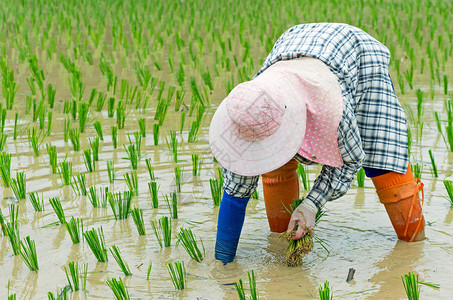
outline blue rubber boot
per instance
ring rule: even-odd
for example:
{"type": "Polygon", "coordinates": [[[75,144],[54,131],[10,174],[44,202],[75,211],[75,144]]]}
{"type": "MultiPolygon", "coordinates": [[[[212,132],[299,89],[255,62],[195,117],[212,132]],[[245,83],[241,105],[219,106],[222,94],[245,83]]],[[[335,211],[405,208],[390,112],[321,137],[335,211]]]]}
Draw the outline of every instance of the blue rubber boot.
{"type": "Polygon", "coordinates": [[[239,240],[245,217],[246,208],[250,197],[242,198],[230,196],[225,191],[220,205],[218,217],[217,232],[215,251],[215,258],[226,264],[233,261],[235,256],[239,240]]]}

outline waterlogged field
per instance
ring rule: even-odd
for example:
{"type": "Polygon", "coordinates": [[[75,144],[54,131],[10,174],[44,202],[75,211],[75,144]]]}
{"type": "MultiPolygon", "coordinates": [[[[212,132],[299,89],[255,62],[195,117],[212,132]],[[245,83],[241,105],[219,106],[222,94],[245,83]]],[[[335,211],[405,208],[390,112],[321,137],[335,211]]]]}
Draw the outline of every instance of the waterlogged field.
{"type": "MultiPolygon", "coordinates": [[[[250,296],[248,273],[254,273],[257,291],[261,298],[318,298],[318,287],[328,280],[335,299],[402,299],[407,297],[400,276],[413,272],[424,282],[439,284],[439,289],[420,284],[422,299],[446,299],[452,295],[453,255],[453,191],[450,184],[453,179],[453,58],[453,5],[448,1],[241,1],[3,1],[0,7],[0,59],[2,92],[0,98],[0,160],[2,228],[0,236],[0,298],[43,299],[47,298],[96,299],[114,298],[114,290],[135,299],[164,298],[210,299],[239,298],[234,283],[242,279],[246,296],[250,296]],[[370,180],[366,179],[362,188],[356,181],[347,196],[326,205],[327,212],[317,228],[318,236],[329,243],[328,252],[317,244],[299,268],[288,268],[284,264],[286,243],[268,229],[261,187],[257,198],[250,201],[236,260],[225,267],[213,259],[221,177],[208,146],[208,130],[213,111],[235,85],[252,77],[281,33],[292,25],[309,22],[344,22],[360,27],[387,45],[392,54],[391,73],[398,96],[408,115],[413,169],[424,183],[424,211],[427,224],[425,241],[411,244],[397,241],[383,206],[379,202],[370,180]],[[356,270],[353,281],[346,282],[349,267],[356,270]]],[[[313,181],[321,167],[308,166],[308,179],[313,181]]],[[[301,184],[301,196],[309,188],[301,184]]]]}

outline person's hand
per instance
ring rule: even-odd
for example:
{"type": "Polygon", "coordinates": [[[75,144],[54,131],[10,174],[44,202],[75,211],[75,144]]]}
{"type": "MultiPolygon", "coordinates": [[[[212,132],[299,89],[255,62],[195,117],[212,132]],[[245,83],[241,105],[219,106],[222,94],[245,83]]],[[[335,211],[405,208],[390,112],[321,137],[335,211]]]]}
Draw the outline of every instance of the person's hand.
{"type": "Polygon", "coordinates": [[[309,204],[302,202],[293,212],[289,222],[287,231],[288,233],[294,230],[296,225],[297,225],[296,235],[292,238],[295,240],[299,239],[307,233],[314,234],[315,220],[317,210],[309,204]]]}

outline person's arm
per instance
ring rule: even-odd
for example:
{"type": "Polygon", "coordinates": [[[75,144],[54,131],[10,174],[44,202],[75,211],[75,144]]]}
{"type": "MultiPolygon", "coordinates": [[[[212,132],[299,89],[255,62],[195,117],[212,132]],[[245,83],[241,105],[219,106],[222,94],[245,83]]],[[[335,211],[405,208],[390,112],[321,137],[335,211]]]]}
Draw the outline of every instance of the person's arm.
{"type": "Polygon", "coordinates": [[[215,258],[226,264],[233,261],[235,256],[239,240],[245,217],[246,206],[251,196],[256,189],[258,182],[259,176],[243,176],[232,172],[226,169],[222,168],[223,174],[223,187],[224,191],[222,200],[220,205],[218,217],[215,251],[215,258]]]}
{"type": "Polygon", "coordinates": [[[324,206],[327,201],[334,200],[344,195],[349,189],[354,179],[356,174],[361,167],[365,157],[359,132],[354,114],[350,105],[345,104],[342,118],[337,132],[338,140],[338,146],[344,163],[342,167],[337,168],[324,165],[320,174],[315,180],[313,187],[301,205],[296,209],[291,218],[288,228],[291,232],[296,224],[301,224],[295,238],[299,238],[307,232],[313,231],[314,223],[314,219],[316,212],[324,206]]]}

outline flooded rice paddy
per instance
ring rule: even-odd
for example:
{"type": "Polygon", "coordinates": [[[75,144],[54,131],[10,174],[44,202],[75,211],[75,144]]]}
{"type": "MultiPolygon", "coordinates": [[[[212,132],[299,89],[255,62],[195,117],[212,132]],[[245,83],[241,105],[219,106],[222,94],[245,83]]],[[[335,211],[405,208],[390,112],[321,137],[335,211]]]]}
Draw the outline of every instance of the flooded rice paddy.
{"type": "MultiPolygon", "coordinates": [[[[404,28],[394,29],[384,14],[373,15],[371,8],[364,11],[370,14],[354,19],[358,11],[347,5],[344,12],[351,12],[333,19],[328,12],[338,5],[333,1],[315,18],[309,17],[314,5],[296,22],[293,14],[286,9],[275,27],[270,29],[261,21],[257,21],[257,29],[248,31],[231,19],[224,22],[239,32],[222,31],[206,17],[193,21],[185,13],[195,16],[194,5],[187,7],[159,4],[143,25],[142,39],[132,29],[135,18],[129,18],[129,13],[144,19],[151,8],[142,3],[130,7],[126,4],[75,6],[66,12],[74,30],[67,34],[63,16],[56,10],[38,15],[36,28],[25,29],[36,15],[30,14],[14,23],[15,14],[5,8],[1,14],[7,21],[2,34],[2,56],[18,85],[13,108],[7,110],[3,132],[8,136],[2,152],[11,154],[11,177],[22,171],[26,176],[26,198],[19,201],[10,187],[0,186],[1,209],[6,221],[10,220],[9,204],[19,206],[18,225],[21,239],[30,236],[36,243],[39,271],[30,271],[19,254],[15,256],[6,234],[0,234],[0,298],[5,299],[8,293],[16,293],[18,299],[46,299],[48,292],[55,293],[69,285],[63,268],[73,261],[88,264],[86,291],[67,292],[69,299],[113,299],[113,294],[106,282],[108,278],[122,278],[132,299],[237,299],[237,293],[233,283],[242,278],[248,287],[247,272],[254,270],[260,297],[264,299],[317,299],[317,287],[328,279],[336,299],[402,299],[406,298],[400,276],[414,271],[424,281],[439,284],[439,289],[421,285],[421,294],[424,299],[448,299],[452,295],[453,255],[453,209],[448,202],[443,180],[453,180],[453,156],[437,127],[434,112],[440,117],[443,133],[447,122],[446,103],[452,101],[453,69],[451,32],[445,30],[451,22],[451,14],[438,23],[429,18],[398,20],[404,28]],[[379,202],[371,181],[367,178],[362,189],[354,183],[347,195],[326,205],[327,213],[316,229],[318,236],[329,243],[328,252],[317,244],[299,268],[288,268],[284,264],[286,243],[268,228],[261,186],[258,190],[259,199],[250,200],[235,262],[224,266],[213,258],[218,208],[212,201],[210,179],[218,178],[218,164],[214,161],[208,146],[208,128],[215,109],[234,85],[253,76],[269,51],[269,47],[290,24],[321,20],[345,22],[364,27],[377,38],[386,42],[393,53],[391,73],[399,99],[408,113],[408,123],[412,136],[411,163],[420,165],[425,199],[423,208],[427,224],[425,242],[407,243],[397,240],[384,208],[379,202]],[[146,136],[141,138],[141,151],[136,172],[138,180],[138,195],[132,197],[132,207],[142,208],[146,234],[140,237],[131,216],[124,220],[116,220],[109,203],[106,208],[94,208],[87,196],[80,195],[69,185],[64,185],[59,174],[53,174],[45,144],[56,146],[58,168],[64,160],[72,163],[73,175],[86,174],[86,187],[107,188],[114,193],[130,190],[123,176],[134,172],[126,150],[127,145],[140,144],[134,133],[139,131],[138,121],[145,118],[146,136]],[[118,246],[133,275],[125,277],[109,251],[106,263],[98,262],[82,236],[80,243],[74,245],[65,226],[61,225],[49,202],[52,197],[59,197],[67,221],[72,217],[82,218],[84,230],[102,227],[107,248],[118,246]],[[172,214],[164,198],[177,190],[175,166],[181,169],[181,191],[177,193],[178,219],[172,219],[171,247],[160,247],[150,222],[172,214]],[[96,110],[98,95],[90,106],[85,131],[80,134],[80,150],[76,152],[70,140],[65,141],[65,122],[72,128],[80,128],[78,108],[73,120],[70,105],[88,103],[92,89],[105,94],[106,100],[100,111],[96,110]],[[33,111],[39,105],[42,96],[38,85],[34,94],[26,79],[37,81],[28,59],[34,55],[45,76],[45,86],[50,83],[56,91],[54,109],[50,108],[47,94],[43,102],[46,113],[33,120],[33,111]],[[181,228],[189,228],[202,240],[206,253],[202,263],[191,259],[175,237],[181,228]],[[99,157],[93,172],[88,172],[83,153],[90,148],[89,139],[99,136],[93,125],[100,121],[104,137],[99,146],[99,157]],[[438,55],[432,59],[426,53],[427,38],[421,40],[416,32],[406,40],[401,32],[419,22],[429,26],[436,24],[430,50],[438,55]],[[187,270],[187,287],[180,291],[174,289],[166,264],[183,261],[187,270]],[[159,99],[167,97],[173,85],[175,90],[168,100],[168,112],[159,130],[157,146],[153,132],[159,99]],[[85,88],[80,100],[72,82],[76,81],[61,57],[61,53],[74,63],[85,88]],[[158,190],[158,208],[153,208],[148,183],[152,182],[145,159],[152,163],[158,190]],[[124,129],[118,129],[116,149],[113,142],[111,127],[117,126],[118,106],[121,101],[126,108],[124,129]],[[147,69],[156,81],[154,89],[139,82],[136,64],[147,69]],[[190,29],[187,33],[157,16],[161,8],[190,29]],[[36,213],[27,195],[35,191],[44,201],[44,211],[36,213]],[[40,135],[40,155],[36,156],[29,141],[33,127],[40,135]],[[104,9],[124,22],[124,38],[119,37],[117,22],[102,15],[104,9]],[[196,141],[189,142],[190,129],[198,114],[201,121],[196,141]],[[169,146],[171,130],[176,132],[178,158],[176,163],[169,146]],[[201,160],[200,175],[192,176],[192,154],[198,154],[201,160]],[[75,17],[87,14],[94,19],[77,29],[75,17]],[[417,88],[424,92],[420,120],[417,116],[417,88]],[[44,16],[52,13],[56,16],[47,34],[43,33],[46,22],[44,16]],[[113,161],[116,180],[110,184],[107,161],[113,161]],[[433,151],[439,177],[434,177],[428,149],[433,151]],[[178,90],[184,90],[186,94],[179,109],[175,109],[178,90]],[[110,96],[115,99],[114,116],[108,117],[108,103],[110,96]],[[212,88],[201,78],[206,69],[211,71],[212,88]],[[386,25],[388,32],[371,28],[378,21],[386,25]],[[346,283],[349,267],[356,270],[353,281],[346,283]],[[101,63],[104,58],[113,77],[102,71],[101,63]],[[193,78],[201,96],[194,99],[193,78]],[[185,74],[182,83],[176,74],[182,67],[185,74]],[[415,75],[410,87],[410,71],[412,65],[415,75]],[[181,131],[181,113],[187,115],[181,131]],[[134,87],[142,96],[132,97],[134,87]],[[48,131],[49,110],[52,122],[48,131]],[[153,266],[147,280],[149,263],[153,266]],[[122,91],[121,80],[127,81],[122,91]],[[89,51],[94,63],[87,59],[89,51]],[[262,44],[257,38],[265,35],[262,44]],[[40,118],[45,120],[40,130],[40,118]],[[120,12],[123,5],[127,12],[120,12]]],[[[232,15],[242,24],[252,17],[229,5],[232,15]]],[[[215,17],[227,8],[212,4],[206,6],[206,12],[215,17]]],[[[309,177],[312,182],[320,170],[320,166],[309,166],[309,177]]],[[[424,9],[439,12],[424,3],[413,14],[424,9]]],[[[270,18],[272,5],[266,4],[264,15],[270,18]]],[[[409,13],[412,8],[402,5],[398,9],[409,13]]],[[[247,7],[255,12],[258,8],[248,2],[247,7]]],[[[382,12],[390,8],[382,4],[382,12]]],[[[451,11],[451,4],[443,10],[451,11]]]]}

